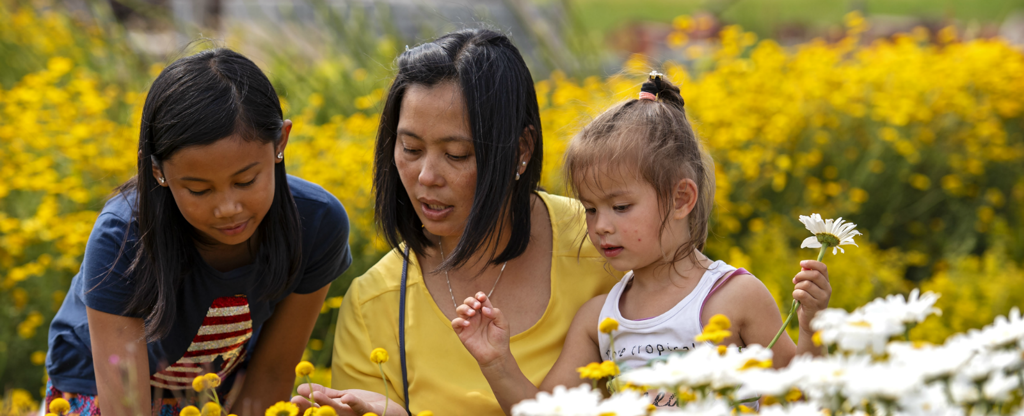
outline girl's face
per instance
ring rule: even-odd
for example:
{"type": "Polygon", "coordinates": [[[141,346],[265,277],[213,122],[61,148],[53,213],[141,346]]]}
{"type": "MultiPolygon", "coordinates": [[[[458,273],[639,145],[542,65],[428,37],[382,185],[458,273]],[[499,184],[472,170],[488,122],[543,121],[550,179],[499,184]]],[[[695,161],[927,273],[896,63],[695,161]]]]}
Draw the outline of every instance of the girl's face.
{"type": "Polygon", "coordinates": [[[661,227],[666,214],[659,203],[657,194],[652,185],[624,170],[618,169],[596,169],[587,181],[578,188],[580,199],[585,208],[588,236],[598,250],[614,268],[620,271],[638,271],[672,258],[675,250],[687,241],[689,232],[685,218],[692,206],[673,209],[663,233],[661,227]]]}
{"type": "Polygon", "coordinates": [[[275,189],[275,164],[284,161],[275,155],[284,150],[291,121],[286,121],[283,138],[277,148],[273,143],[247,140],[237,136],[230,136],[208,145],[184,147],[162,162],[162,169],[154,166],[153,173],[158,182],[164,177],[163,186],[169,188],[182,215],[207,241],[222,245],[233,246],[246,242],[253,234],[272,205],[275,189]]]}
{"type": "Polygon", "coordinates": [[[432,86],[412,85],[407,88],[401,104],[394,158],[402,182],[419,218],[428,232],[437,236],[460,238],[463,232],[474,201],[477,173],[473,140],[468,120],[468,113],[461,90],[455,83],[447,82],[432,86]]]}

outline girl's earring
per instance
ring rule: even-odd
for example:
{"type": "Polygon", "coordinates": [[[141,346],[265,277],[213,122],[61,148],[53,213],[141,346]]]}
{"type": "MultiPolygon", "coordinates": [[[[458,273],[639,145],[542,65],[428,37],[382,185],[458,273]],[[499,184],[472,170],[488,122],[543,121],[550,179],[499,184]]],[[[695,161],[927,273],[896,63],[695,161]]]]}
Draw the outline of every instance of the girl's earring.
{"type": "Polygon", "coordinates": [[[283,152],[279,152],[277,155],[278,160],[279,159],[283,159],[283,152]]]}

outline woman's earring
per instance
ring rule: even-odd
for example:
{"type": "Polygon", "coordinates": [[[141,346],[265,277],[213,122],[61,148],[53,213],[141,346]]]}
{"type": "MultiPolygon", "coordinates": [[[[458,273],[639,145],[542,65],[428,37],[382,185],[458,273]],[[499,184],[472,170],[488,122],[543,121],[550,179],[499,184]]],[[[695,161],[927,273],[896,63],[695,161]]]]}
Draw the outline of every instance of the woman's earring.
{"type": "Polygon", "coordinates": [[[165,182],[166,182],[164,177],[160,177],[159,180],[159,181],[161,184],[165,184],[165,182]]]}
{"type": "Polygon", "coordinates": [[[279,159],[283,159],[283,152],[279,152],[277,155],[278,160],[279,159]]]}
{"type": "Polygon", "coordinates": [[[517,182],[520,178],[520,174],[517,170],[515,177],[515,179],[517,182]]]}

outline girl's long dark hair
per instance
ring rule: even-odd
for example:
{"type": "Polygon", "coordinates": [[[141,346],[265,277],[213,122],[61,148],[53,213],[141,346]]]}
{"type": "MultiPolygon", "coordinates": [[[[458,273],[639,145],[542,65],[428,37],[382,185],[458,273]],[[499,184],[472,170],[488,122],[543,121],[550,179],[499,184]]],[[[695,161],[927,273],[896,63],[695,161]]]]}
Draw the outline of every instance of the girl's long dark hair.
{"type": "Polygon", "coordinates": [[[402,53],[397,59],[398,73],[388,93],[381,116],[375,148],[374,174],[375,216],[385,238],[393,248],[404,241],[416,254],[423,255],[425,247],[433,245],[422,232],[422,225],[394,166],[394,155],[401,102],[410,85],[432,86],[445,82],[453,82],[460,87],[466,105],[475,151],[477,174],[474,201],[462,236],[455,249],[438,268],[447,269],[466,264],[478,249],[507,232],[510,238],[507,248],[491,258],[491,263],[498,264],[521,255],[530,241],[530,199],[540,180],[543,151],[539,109],[532,77],[519,51],[505,35],[487,29],[465,29],[451,33],[402,53]],[[532,140],[532,156],[519,181],[513,180],[518,167],[520,138],[526,133],[532,140]],[[511,230],[504,230],[505,218],[510,220],[511,230]]]}
{"type": "MultiPolygon", "coordinates": [[[[212,49],[177,60],[162,71],[149,90],[142,114],[136,176],[117,189],[125,196],[135,195],[133,215],[138,227],[139,237],[136,254],[127,273],[136,289],[128,303],[127,314],[145,317],[147,340],[157,340],[167,335],[177,314],[177,296],[183,280],[192,277],[202,261],[194,244],[202,238],[182,215],[169,189],[161,186],[153,176],[151,169],[185,147],[208,145],[233,135],[252,141],[279,144],[284,123],[279,99],[269,80],[252,61],[229,49],[212,49]]],[[[275,190],[272,204],[253,237],[250,247],[256,248],[255,275],[252,284],[259,299],[271,299],[282,296],[297,277],[301,264],[301,226],[283,163],[275,163],[275,190]]]]}

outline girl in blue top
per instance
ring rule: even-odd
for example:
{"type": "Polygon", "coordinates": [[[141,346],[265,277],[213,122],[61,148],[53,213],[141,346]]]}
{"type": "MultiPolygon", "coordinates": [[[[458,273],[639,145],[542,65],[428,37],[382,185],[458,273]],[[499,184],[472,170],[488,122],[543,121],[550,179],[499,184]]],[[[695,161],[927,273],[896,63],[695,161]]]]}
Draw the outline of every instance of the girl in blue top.
{"type": "Polygon", "coordinates": [[[228,49],[214,49],[180,59],[163,70],[151,87],[142,114],[137,175],[121,186],[100,214],[88,240],[82,266],[50,328],[46,365],[49,378],[45,405],[57,397],[71,399],[71,413],[85,415],[176,414],[194,377],[211,371],[222,377],[221,393],[233,392],[225,411],[242,414],[262,413],[271,403],[289,398],[294,372],[331,283],[350,263],[347,214],[337,199],[316,185],[286,174],[283,158],[292,124],[283,118],[277,93],[254,62],[228,49]]]}

